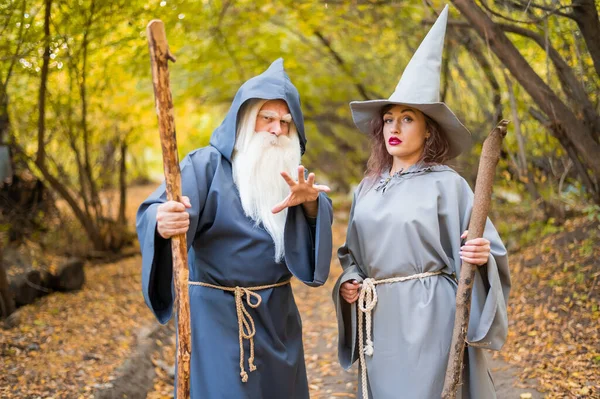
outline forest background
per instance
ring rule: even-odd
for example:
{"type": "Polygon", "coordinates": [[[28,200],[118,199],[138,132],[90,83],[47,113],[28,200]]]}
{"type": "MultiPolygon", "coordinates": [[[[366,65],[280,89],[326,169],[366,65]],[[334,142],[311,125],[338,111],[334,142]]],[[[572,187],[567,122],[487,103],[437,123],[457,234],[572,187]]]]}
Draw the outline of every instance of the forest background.
{"type": "MultiPolygon", "coordinates": [[[[362,178],[368,156],[368,139],[353,126],[348,101],[386,98],[391,94],[403,70],[445,3],[436,0],[266,1],[228,0],[179,1],[97,0],[0,0],[0,315],[7,330],[0,330],[3,382],[18,381],[17,369],[33,351],[17,338],[48,327],[38,298],[48,293],[86,289],[84,274],[102,273],[101,265],[132,256],[138,251],[133,227],[135,207],[162,179],[162,166],[145,27],[150,20],[160,18],[165,24],[170,47],[178,61],[170,66],[180,156],[208,144],[212,130],[220,124],[239,85],[265,69],[275,58],[284,57],[286,70],[301,94],[308,141],[303,163],[332,189],[340,242],[353,188],[362,178]],[[17,308],[31,310],[31,318],[10,319],[17,308]]],[[[472,132],[474,145],[452,165],[474,186],[482,141],[501,118],[511,120],[497,174],[492,216],[514,259],[512,269],[517,281],[511,299],[511,334],[505,359],[521,367],[521,377],[551,395],[600,396],[599,302],[600,142],[600,0],[452,0],[443,59],[441,97],[472,132]]],[[[45,390],[38,375],[35,386],[45,390]]],[[[8,386],[1,393],[14,392],[8,386]]]]}

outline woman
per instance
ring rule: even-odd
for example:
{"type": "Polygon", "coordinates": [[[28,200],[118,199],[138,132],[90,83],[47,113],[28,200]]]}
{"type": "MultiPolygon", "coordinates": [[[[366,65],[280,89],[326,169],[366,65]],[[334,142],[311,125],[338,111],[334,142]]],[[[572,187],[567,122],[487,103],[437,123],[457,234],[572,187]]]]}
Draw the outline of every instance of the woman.
{"type": "Polygon", "coordinates": [[[371,135],[372,149],[365,178],[356,190],[350,217],[346,242],[337,253],[344,270],[333,291],[337,311],[339,330],[339,361],[347,369],[359,358],[360,364],[359,391],[363,398],[405,398],[416,399],[441,398],[455,315],[456,280],[462,260],[479,265],[474,284],[464,372],[457,398],[485,399],[497,397],[482,348],[499,350],[506,339],[507,328],[506,305],[510,284],[506,251],[491,222],[487,222],[484,237],[461,244],[466,235],[474,195],[464,179],[444,163],[468,148],[470,134],[447,106],[439,101],[439,70],[448,11],[446,7],[410,62],[390,99],[351,103],[353,118],[360,130],[371,135]]]}

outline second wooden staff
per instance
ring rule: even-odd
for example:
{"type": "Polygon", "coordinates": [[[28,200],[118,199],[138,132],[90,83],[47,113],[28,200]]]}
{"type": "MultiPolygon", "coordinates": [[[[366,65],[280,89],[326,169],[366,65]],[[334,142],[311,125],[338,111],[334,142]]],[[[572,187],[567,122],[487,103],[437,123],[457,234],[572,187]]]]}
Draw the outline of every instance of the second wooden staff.
{"type": "MultiPolygon", "coordinates": [[[[442,399],[454,399],[460,380],[463,363],[465,343],[469,321],[472,290],[477,266],[466,262],[462,262],[457,292],[455,320],[448,363],[442,395],[442,399]]],[[[491,201],[491,196],[496,166],[499,160],[502,141],[506,134],[509,121],[503,120],[492,131],[484,142],[480,160],[475,189],[473,207],[468,229],[467,241],[483,236],[491,201]]]]}

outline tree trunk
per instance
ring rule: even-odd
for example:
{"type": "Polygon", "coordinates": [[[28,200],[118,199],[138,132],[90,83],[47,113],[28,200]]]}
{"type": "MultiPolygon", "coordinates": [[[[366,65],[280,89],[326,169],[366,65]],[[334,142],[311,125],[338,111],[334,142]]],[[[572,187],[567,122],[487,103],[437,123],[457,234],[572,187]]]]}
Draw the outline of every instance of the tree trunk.
{"type": "Polygon", "coordinates": [[[576,22],[582,34],[594,64],[597,75],[600,77],[600,23],[597,10],[593,0],[573,0],[571,4],[573,8],[572,15],[576,22]]]}
{"type": "Polygon", "coordinates": [[[89,36],[94,19],[96,2],[92,0],[90,7],[90,13],[87,20],[83,37],[82,48],[83,58],[82,65],[81,78],[79,87],[81,100],[81,126],[83,134],[84,169],[87,183],[90,190],[90,201],[95,214],[95,218],[99,222],[103,213],[98,191],[91,167],[90,152],[89,137],[90,133],[88,128],[87,119],[88,104],[87,101],[87,87],[86,83],[89,40],[89,36]]]}
{"type": "Polygon", "coordinates": [[[2,248],[0,243],[0,319],[4,319],[14,312],[15,308],[15,304],[13,298],[12,293],[9,286],[7,277],[2,258],[2,248]]]}
{"type": "Polygon", "coordinates": [[[50,54],[50,20],[52,0],[45,0],[45,7],[44,30],[44,45],[43,62],[41,72],[41,77],[38,104],[38,142],[37,163],[44,165],[45,161],[45,110],[48,72],[49,68],[50,54]]]}
{"type": "Polygon", "coordinates": [[[127,221],[126,218],[127,187],[126,182],[126,161],[127,145],[125,141],[121,142],[120,152],[121,154],[119,176],[119,183],[120,199],[117,227],[125,229],[127,221]]]}
{"type": "Polygon", "coordinates": [[[576,110],[575,113],[582,112],[585,123],[591,130],[593,138],[598,142],[600,138],[600,115],[584,89],[583,83],[578,80],[571,67],[555,48],[549,44],[545,37],[527,29],[509,24],[498,24],[504,32],[514,33],[531,39],[537,43],[547,54],[549,58],[553,63],[562,88],[565,95],[570,101],[570,105],[576,110]]]}
{"type": "Polygon", "coordinates": [[[490,48],[525,89],[542,110],[559,128],[552,130],[563,146],[572,144],[580,155],[586,166],[592,170],[594,176],[600,176],[600,146],[593,138],[594,134],[589,127],[585,126],[536,73],[505,34],[473,0],[452,0],[455,5],[488,44],[490,48]]]}
{"type": "Polygon", "coordinates": [[[0,145],[5,145],[8,141],[8,137],[10,125],[10,120],[8,112],[8,95],[4,86],[0,84],[0,145]]]}

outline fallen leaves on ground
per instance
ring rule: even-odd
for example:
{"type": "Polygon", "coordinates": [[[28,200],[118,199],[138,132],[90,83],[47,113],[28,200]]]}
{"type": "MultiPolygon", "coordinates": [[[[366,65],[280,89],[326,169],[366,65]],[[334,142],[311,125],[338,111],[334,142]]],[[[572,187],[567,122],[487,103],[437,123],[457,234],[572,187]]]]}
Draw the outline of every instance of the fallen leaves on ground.
{"type": "Polygon", "coordinates": [[[509,335],[507,343],[500,354],[510,363],[519,365],[522,370],[521,380],[538,379],[538,389],[546,392],[548,398],[600,398],[600,232],[598,224],[588,221],[585,217],[566,221],[563,232],[545,237],[510,258],[513,285],[509,302],[509,335]]]}
{"type": "Polygon", "coordinates": [[[131,353],[136,343],[136,335],[139,328],[151,320],[151,313],[146,310],[141,291],[139,256],[113,264],[86,266],[86,282],[82,290],[74,293],[54,293],[18,310],[19,324],[14,328],[0,331],[0,397],[7,399],[31,397],[78,398],[91,398],[94,390],[100,387],[109,387],[115,377],[114,372],[131,353]]]}

